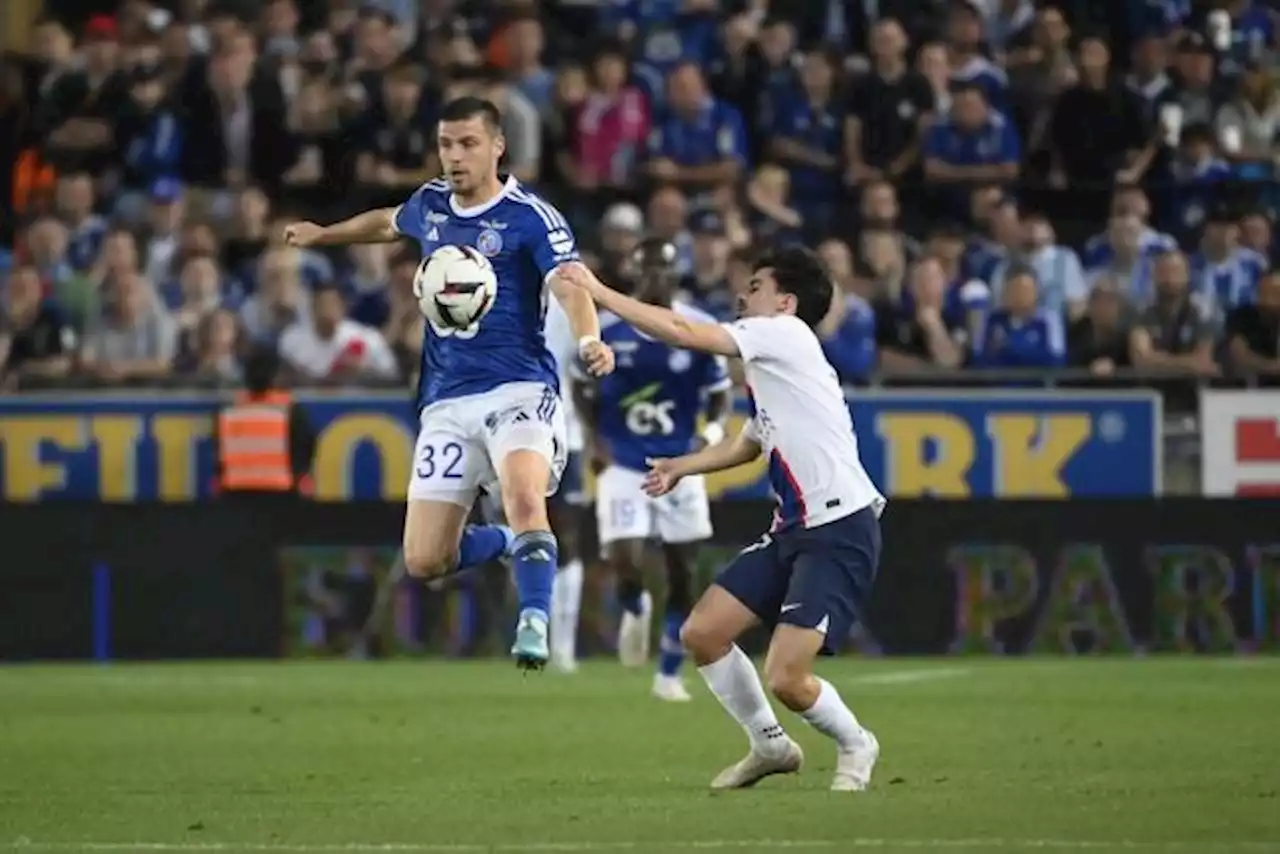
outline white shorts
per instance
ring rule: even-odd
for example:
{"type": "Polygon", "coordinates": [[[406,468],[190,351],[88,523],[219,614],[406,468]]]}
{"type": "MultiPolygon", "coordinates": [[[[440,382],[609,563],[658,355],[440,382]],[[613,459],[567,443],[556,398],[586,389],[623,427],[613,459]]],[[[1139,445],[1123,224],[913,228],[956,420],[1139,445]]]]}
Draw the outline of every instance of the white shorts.
{"type": "Polygon", "coordinates": [[[485,393],[440,401],[422,409],[407,497],[412,501],[440,501],[471,507],[481,489],[498,496],[498,467],[507,454],[518,449],[539,452],[547,461],[552,471],[547,495],[555,494],[564,469],[566,453],[564,416],[555,390],[541,383],[521,382],[502,385],[485,393]]]}
{"type": "Polygon", "coordinates": [[[683,478],[670,493],[659,498],[651,498],[643,492],[644,473],[610,465],[598,478],[596,484],[596,504],[599,541],[602,546],[616,541],[657,537],[662,543],[675,544],[696,542],[708,539],[712,534],[708,496],[703,476],[683,478]]]}

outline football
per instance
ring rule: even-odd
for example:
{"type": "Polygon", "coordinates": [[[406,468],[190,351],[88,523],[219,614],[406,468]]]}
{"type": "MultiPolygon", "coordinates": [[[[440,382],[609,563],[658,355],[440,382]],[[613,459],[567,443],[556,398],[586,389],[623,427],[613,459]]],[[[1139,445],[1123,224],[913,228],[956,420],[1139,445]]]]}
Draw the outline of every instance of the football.
{"type": "Polygon", "coordinates": [[[491,308],[496,297],[497,277],[490,260],[471,246],[447,245],[439,248],[421,262],[414,277],[414,292],[421,311],[437,332],[472,330],[491,308]]]}

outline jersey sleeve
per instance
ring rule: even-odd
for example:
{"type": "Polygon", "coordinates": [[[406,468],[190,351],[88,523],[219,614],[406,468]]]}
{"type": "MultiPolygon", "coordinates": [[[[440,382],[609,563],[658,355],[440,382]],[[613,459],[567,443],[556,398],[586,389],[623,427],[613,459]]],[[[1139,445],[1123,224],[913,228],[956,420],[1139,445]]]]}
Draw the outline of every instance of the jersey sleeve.
{"type": "Polygon", "coordinates": [[[800,319],[788,315],[773,317],[756,317],[744,318],[722,325],[734,340],[740,355],[744,362],[763,360],[779,360],[789,347],[794,345],[792,322],[808,329],[800,319]]]}
{"type": "Polygon", "coordinates": [[[395,209],[393,222],[395,230],[398,234],[420,240],[425,237],[428,190],[425,185],[420,187],[403,203],[395,209]]]}
{"type": "Polygon", "coordinates": [[[580,256],[571,226],[560,212],[552,205],[540,199],[534,199],[527,221],[527,238],[535,265],[544,280],[561,264],[579,261],[580,256]]]}

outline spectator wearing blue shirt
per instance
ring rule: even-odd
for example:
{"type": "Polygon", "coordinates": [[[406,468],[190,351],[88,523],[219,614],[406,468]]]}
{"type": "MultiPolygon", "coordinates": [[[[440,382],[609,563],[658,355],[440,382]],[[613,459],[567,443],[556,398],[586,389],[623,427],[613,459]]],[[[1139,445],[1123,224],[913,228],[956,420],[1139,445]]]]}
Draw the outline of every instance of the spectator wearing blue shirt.
{"type": "MultiPolygon", "coordinates": [[[[1021,155],[1021,142],[1012,123],[990,107],[981,88],[972,82],[955,87],[949,115],[931,128],[925,140],[924,150],[926,179],[932,183],[961,188],[976,183],[1010,182],[1018,178],[1021,155]]],[[[967,208],[968,196],[966,190],[952,196],[954,206],[963,211],[967,208]]]]}
{"type": "Polygon", "coordinates": [[[144,65],[133,70],[128,98],[122,115],[117,118],[114,129],[117,150],[121,158],[121,192],[116,203],[116,214],[132,221],[139,221],[144,215],[148,191],[156,181],[179,177],[184,139],[182,125],[172,104],[165,100],[166,87],[163,81],[163,70],[160,66],[144,65]]]}
{"type": "Polygon", "coordinates": [[[998,266],[989,281],[994,301],[1000,302],[1007,277],[1019,264],[1029,267],[1036,276],[1041,307],[1063,315],[1069,320],[1074,320],[1084,313],[1088,296],[1088,290],[1080,261],[1074,250],[1057,244],[1053,229],[1047,218],[1038,213],[1030,213],[1022,219],[1023,241],[1013,260],[1007,259],[998,266]]]}
{"type": "Polygon", "coordinates": [[[947,284],[944,270],[939,260],[925,255],[913,265],[908,274],[909,300],[894,300],[891,295],[881,295],[874,304],[877,324],[876,338],[882,366],[889,371],[914,371],[928,367],[954,369],[963,365],[969,341],[969,333],[962,317],[949,316],[947,310],[947,284]]]}
{"type": "Polygon", "coordinates": [[[788,168],[792,197],[807,227],[818,233],[825,231],[831,219],[840,191],[843,115],[833,97],[836,72],[833,58],[823,50],[811,50],[806,54],[801,73],[801,92],[775,108],[770,148],[771,154],[788,168]]]}
{"type": "Polygon", "coordinates": [[[1277,29],[1273,10],[1254,0],[1229,0],[1218,5],[1221,13],[1211,12],[1207,24],[1211,37],[1224,54],[1222,65],[1223,73],[1232,76],[1238,75],[1249,63],[1265,63],[1277,46],[1277,29]]]}
{"type": "Polygon", "coordinates": [[[877,358],[876,337],[876,316],[874,310],[861,296],[836,289],[828,313],[816,330],[824,352],[843,384],[861,384],[866,382],[876,367],[877,358]]]}
{"type": "Polygon", "coordinates": [[[672,73],[668,81],[668,109],[654,127],[649,139],[647,171],[654,180],[675,184],[691,192],[711,191],[732,184],[742,173],[747,164],[747,142],[742,117],[734,107],[710,96],[699,66],[684,61],[672,73]]]}
{"type": "Polygon", "coordinates": [[[1224,183],[1231,178],[1231,167],[1217,156],[1215,133],[1208,124],[1196,123],[1182,129],[1177,154],[1169,167],[1173,184],[1171,196],[1177,219],[1178,233],[1185,238],[1192,234],[1204,224],[1208,212],[1220,194],[1224,183]]]}
{"type": "Polygon", "coordinates": [[[665,80],[683,61],[706,67],[714,60],[718,45],[718,25],[716,0],[616,0],[602,5],[600,21],[603,28],[633,46],[636,59],[634,70],[636,84],[646,93],[656,109],[663,106],[667,93],[665,80]]]}
{"type": "MultiPolygon", "coordinates": [[[[1111,218],[1127,216],[1135,217],[1140,223],[1139,248],[1143,254],[1154,255],[1177,248],[1177,241],[1170,235],[1156,230],[1149,225],[1151,210],[1149,200],[1145,192],[1139,185],[1121,184],[1113,191],[1110,207],[1111,218]]],[[[1114,256],[1112,245],[1112,231],[1109,227],[1102,232],[1092,236],[1086,241],[1081,254],[1081,262],[1086,270],[1099,268],[1110,264],[1114,256]]]]}
{"type": "Polygon", "coordinates": [[[1232,211],[1224,205],[1214,208],[1205,227],[1198,250],[1191,258],[1191,293],[1212,309],[1215,317],[1221,318],[1230,310],[1253,301],[1256,295],[1258,284],[1268,267],[1267,259],[1255,251],[1240,245],[1240,227],[1232,211]]]}
{"type": "Polygon", "coordinates": [[[1058,368],[1066,363],[1066,338],[1063,314],[1040,308],[1036,275],[1030,267],[1020,266],[1011,269],[1006,277],[1001,308],[993,311],[988,319],[984,339],[974,353],[975,366],[993,368],[1058,368]]]}
{"type": "Polygon", "coordinates": [[[972,219],[977,229],[967,242],[962,261],[962,273],[965,277],[990,281],[1000,264],[1017,252],[1023,240],[1021,216],[1017,203],[1013,198],[1003,194],[998,188],[982,188],[973,192],[970,204],[972,219]]]}
{"type": "Polygon", "coordinates": [[[1008,78],[1004,69],[983,55],[984,23],[981,11],[973,0],[962,0],[952,4],[947,26],[948,53],[950,61],[950,81],[953,88],[971,86],[977,87],[984,95],[987,102],[997,109],[1004,109],[1008,103],[1008,78]]]}
{"type": "Polygon", "coordinates": [[[1153,297],[1153,258],[1170,250],[1156,250],[1142,242],[1146,228],[1137,217],[1130,215],[1116,215],[1111,218],[1108,227],[1106,253],[1095,252],[1085,270],[1085,280],[1090,290],[1101,278],[1112,277],[1128,301],[1135,305],[1146,305],[1153,297]]]}
{"type": "Polygon", "coordinates": [[[509,55],[509,79],[512,85],[544,115],[551,111],[553,106],[555,83],[555,74],[544,66],[542,59],[545,46],[545,33],[537,15],[533,12],[519,15],[511,20],[503,31],[503,36],[509,55]]]}
{"type": "Polygon", "coordinates": [[[72,268],[78,272],[85,272],[94,264],[109,228],[108,221],[94,213],[94,189],[91,177],[84,173],[69,173],[60,177],[57,184],[56,197],[57,208],[68,230],[66,257],[72,268]]]}

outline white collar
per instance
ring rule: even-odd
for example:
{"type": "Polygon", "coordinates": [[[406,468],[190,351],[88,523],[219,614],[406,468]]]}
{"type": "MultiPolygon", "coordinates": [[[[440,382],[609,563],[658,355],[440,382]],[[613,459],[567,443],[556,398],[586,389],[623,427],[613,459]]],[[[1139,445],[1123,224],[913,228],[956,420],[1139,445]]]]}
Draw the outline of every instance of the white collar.
{"type": "Polygon", "coordinates": [[[449,204],[452,211],[456,216],[468,218],[478,216],[490,210],[503,200],[513,191],[518,188],[516,179],[513,175],[508,177],[499,192],[487,201],[472,207],[464,207],[458,204],[456,195],[451,193],[449,199],[449,204]]]}

